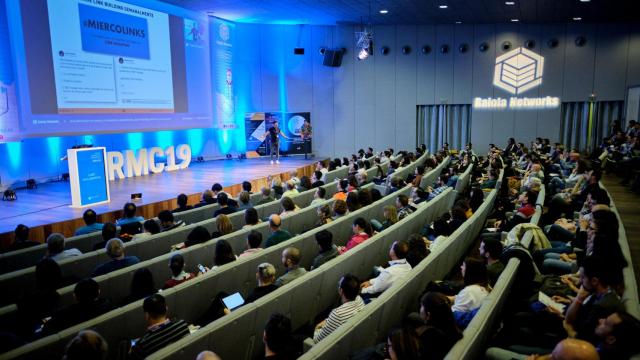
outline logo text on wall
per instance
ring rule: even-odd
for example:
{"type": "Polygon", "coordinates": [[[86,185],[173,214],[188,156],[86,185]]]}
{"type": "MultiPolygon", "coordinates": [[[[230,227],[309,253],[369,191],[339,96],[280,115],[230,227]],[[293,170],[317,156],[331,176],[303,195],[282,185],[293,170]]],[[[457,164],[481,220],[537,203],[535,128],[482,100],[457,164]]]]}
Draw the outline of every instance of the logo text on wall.
{"type": "MultiPolygon", "coordinates": [[[[497,57],[494,72],[493,85],[515,95],[519,95],[542,84],[542,79],[544,67],[544,57],[523,47],[519,47],[515,49],[497,57]]],[[[473,107],[477,109],[489,109],[493,110],[500,109],[542,109],[557,108],[560,104],[560,98],[550,96],[533,98],[512,96],[508,98],[499,97],[495,98],[489,97],[485,98],[479,97],[474,98],[473,107]]]]}

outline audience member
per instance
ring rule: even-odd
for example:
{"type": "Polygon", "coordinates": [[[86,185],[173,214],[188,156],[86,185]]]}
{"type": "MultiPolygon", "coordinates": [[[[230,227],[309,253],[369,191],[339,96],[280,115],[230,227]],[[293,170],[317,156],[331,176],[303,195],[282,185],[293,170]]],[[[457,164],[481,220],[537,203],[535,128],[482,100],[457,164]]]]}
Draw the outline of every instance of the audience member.
{"type": "Polygon", "coordinates": [[[361,204],[359,202],[357,193],[355,191],[353,192],[349,192],[345,201],[347,205],[347,208],[349,212],[354,212],[360,209],[361,208],[361,204]]]}
{"type": "Polygon", "coordinates": [[[317,343],[329,335],[365,307],[365,303],[359,295],[359,282],[357,278],[350,274],[345,274],[341,279],[339,283],[338,294],[340,295],[341,305],[331,311],[328,318],[316,325],[313,337],[313,341],[317,343]]]}
{"type": "Polygon", "coordinates": [[[405,195],[398,195],[397,199],[396,200],[396,207],[398,211],[398,220],[401,220],[407,216],[415,211],[415,210],[416,209],[409,205],[409,198],[405,195]]]}
{"type": "Polygon", "coordinates": [[[182,320],[172,320],[167,317],[168,309],[164,297],[158,294],[154,294],[144,300],[143,307],[144,315],[147,325],[147,330],[143,336],[137,340],[131,349],[130,355],[131,359],[143,359],[160,349],[172,343],[189,334],[188,324],[182,320]]]}
{"type": "Polygon", "coordinates": [[[74,296],[76,303],[62,308],[54,312],[50,320],[45,323],[42,332],[44,336],[53,334],[103,314],[111,310],[111,305],[108,300],[100,298],[100,289],[98,283],[92,279],[85,279],[80,281],[75,285],[74,292],[74,296]]]}
{"type": "Polygon", "coordinates": [[[299,194],[299,192],[296,187],[297,183],[293,180],[291,179],[286,182],[286,186],[287,190],[282,194],[282,197],[291,197],[295,196],[299,194]]]}
{"type": "Polygon", "coordinates": [[[353,248],[367,240],[372,234],[371,226],[363,217],[359,217],[354,220],[352,227],[353,234],[350,239],[344,247],[339,247],[338,249],[341,255],[347,251],[353,248]]]}
{"type": "Polygon", "coordinates": [[[253,208],[253,204],[251,203],[250,194],[250,193],[246,191],[242,191],[238,196],[238,203],[239,205],[238,210],[245,210],[249,208],[253,208]]]}
{"type": "Polygon", "coordinates": [[[499,260],[503,250],[503,244],[499,240],[491,238],[486,238],[481,240],[479,251],[480,256],[486,260],[487,274],[490,286],[494,286],[505,267],[505,265],[499,260]]]}
{"type": "Polygon", "coordinates": [[[312,188],[316,188],[325,185],[325,183],[322,179],[322,172],[316,170],[313,174],[311,181],[312,181],[312,188]]]}
{"type": "Polygon", "coordinates": [[[211,239],[215,239],[222,236],[229,234],[233,231],[233,226],[228,216],[224,214],[216,215],[216,231],[212,232],[211,239]]]}
{"type": "Polygon", "coordinates": [[[15,238],[14,242],[8,247],[0,251],[0,253],[4,253],[18,250],[26,248],[33,246],[39,245],[41,243],[35,241],[29,240],[29,235],[30,229],[27,225],[20,224],[14,229],[15,238]]]}
{"type": "Polygon", "coordinates": [[[176,222],[174,218],[173,213],[167,210],[163,210],[158,214],[158,218],[160,222],[161,230],[163,232],[171,230],[180,227],[185,226],[184,221],[180,220],[176,222]]]}
{"type": "Polygon", "coordinates": [[[387,347],[390,360],[418,359],[420,354],[419,351],[419,342],[417,337],[414,332],[406,328],[393,328],[390,332],[387,338],[387,347]]]}
{"type": "Polygon", "coordinates": [[[337,246],[333,244],[333,237],[332,233],[326,230],[321,230],[315,234],[315,238],[317,243],[319,247],[319,253],[314,259],[312,263],[311,270],[317,269],[319,267],[323,264],[336,257],[340,254],[337,246]]]}
{"type": "Polygon", "coordinates": [[[101,231],[103,224],[97,222],[97,215],[93,209],[89,209],[84,212],[83,216],[83,220],[86,225],[79,228],[75,230],[75,236],[87,234],[94,232],[101,231]]]}
{"type": "Polygon", "coordinates": [[[275,285],[276,277],[276,269],[272,264],[268,263],[261,263],[257,268],[256,274],[256,278],[258,282],[258,286],[250,293],[244,303],[249,303],[253,302],[277,289],[279,287],[275,285]]]}
{"type": "Polygon", "coordinates": [[[383,215],[384,219],[382,223],[375,219],[371,219],[371,225],[375,231],[380,232],[386,229],[394,224],[398,222],[398,216],[396,207],[392,205],[388,205],[383,208],[383,215]]]}
{"type": "Polygon", "coordinates": [[[93,246],[93,250],[96,251],[94,250],[104,249],[108,241],[112,239],[117,237],[117,229],[116,225],[110,222],[106,222],[108,223],[104,223],[102,230],[101,229],[102,240],[93,246]]]}
{"type": "Polygon", "coordinates": [[[135,256],[125,256],[125,252],[124,243],[119,238],[113,238],[107,242],[105,249],[107,254],[111,259],[111,260],[96,267],[92,274],[92,277],[96,277],[114,271],[139,263],[141,261],[135,256]]]}
{"type": "Polygon", "coordinates": [[[210,270],[214,270],[220,266],[227,264],[236,260],[236,257],[233,252],[233,249],[228,241],[221,239],[216,242],[214,258],[214,265],[210,270]]]}
{"type": "Polygon", "coordinates": [[[252,194],[252,186],[251,182],[245,180],[242,184],[242,188],[243,192],[248,192],[246,193],[252,194]]]}
{"type": "Polygon", "coordinates": [[[65,238],[62,234],[58,233],[53,233],[47,237],[47,257],[52,259],[57,262],[58,262],[67,258],[82,255],[82,253],[78,249],[74,248],[69,249],[65,250],[65,238]]]}
{"type": "Polygon", "coordinates": [[[123,212],[123,218],[117,220],[116,225],[119,226],[135,222],[142,223],[145,219],[141,216],[136,216],[137,210],[137,206],[133,203],[129,202],[124,205],[123,212]]]}
{"type": "Polygon", "coordinates": [[[262,234],[257,231],[253,230],[248,233],[247,238],[247,250],[240,254],[239,257],[247,256],[261,251],[264,249],[260,247],[262,242],[262,234]]]}
{"type": "Polygon", "coordinates": [[[263,341],[265,345],[265,360],[271,359],[275,360],[279,360],[283,359],[288,360],[296,357],[291,354],[292,330],[291,320],[285,316],[279,313],[272,314],[267,323],[263,335],[263,341]]]}
{"type": "Polygon", "coordinates": [[[488,286],[487,269],[483,261],[468,256],[461,265],[461,271],[464,281],[464,288],[456,295],[452,297],[453,304],[451,308],[455,317],[457,325],[461,328],[465,328],[472,319],[475,314],[480,307],[483,300],[488,296],[490,289],[488,286]]]}
{"type": "Polygon", "coordinates": [[[188,198],[186,194],[182,193],[177,196],[177,203],[178,207],[171,211],[175,213],[181,212],[193,209],[193,206],[189,205],[188,204],[188,198]]]}
{"type": "Polygon", "coordinates": [[[279,215],[274,214],[269,217],[269,225],[272,233],[267,239],[265,245],[265,249],[271,246],[276,245],[287,240],[293,236],[287,231],[280,228],[281,224],[281,219],[279,215]]]}
{"type": "Polygon", "coordinates": [[[220,192],[217,197],[217,201],[220,206],[220,208],[214,212],[214,217],[216,217],[221,214],[229,215],[237,211],[237,209],[229,204],[229,199],[227,194],[223,192],[220,192]]]}
{"type": "Polygon", "coordinates": [[[193,207],[196,208],[209,205],[214,204],[216,203],[216,199],[214,196],[214,191],[208,189],[202,192],[202,193],[200,202],[194,205],[193,207]]]}
{"type": "Polygon", "coordinates": [[[243,225],[243,228],[247,228],[256,225],[261,222],[259,218],[258,213],[256,209],[252,207],[253,208],[250,208],[246,209],[244,215],[245,225],[243,225]]]}
{"type": "Polygon", "coordinates": [[[336,220],[341,217],[347,214],[348,210],[346,202],[342,200],[335,200],[333,206],[333,211],[334,215],[333,220],[336,220]]]}
{"type": "Polygon", "coordinates": [[[36,263],[35,274],[35,279],[36,283],[35,292],[27,294],[17,302],[18,314],[18,319],[15,331],[21,337],[25,339],[30,339],[35,331],[43,326],[43,320],[51,315],[58,307],[60,296],[56,290],[62,285],[62,273],[58,264],[53,260],[49,258],[45,258],[36,263]]]}
{"type": "Polygon", "coordinates": [[[146,220],[143,224],[143,228],[144,232],[139,234],[134,235],[133,239],[132,240],[134,241],[149,237],[149,236],[157,234],[161,232],[162,231],[158,221],[157,221],[153,219],[148,219],[150,220],[146,220]]]}
{"type": "Polygon", "coordinates": [[[211,236],[208,231],[204,226],[197,226],[188,234],[187,239],[184,243],[184,247],[187,247],[199,244],[204,243],[211,239],[211,236]]]}
{"type": "Polygon", "coordinates": [[[144,267],[145,268],[140,268],[135,271],[132,280],[130,288],[130,292],[128,296],[122,301],[122,306],[130,303],[147,297],[157,292],[154,281],[152,272],[148,268],[144,267]]]}
{"type": "Polygon", "coordinates": [[[283,251],[282,256],[282,263],[285,269],[285,273],[276,280],[275,284],[278,286],[283,286],[299,277],[300,277],[307,273],[305,268],[299,266],[301,258],[301,254],[298,248],[292,247],[288,247],[283,251]]]}
{"type": "Polygon", "coordinates": [[[390,261],[388,262],[389,266],[380,270],[380,272],[378,276],[362,283],[361,285],[361,292],[370,296],[382,293],[386,290],[396,281],[400,279],[410,272],[412,266],[405,260],[409,250],[409,245],[406,241],[400,240],[402,241],[395,241],[391,246],[389,252],[390,261]]]}
{"type": "Polygon", "coordinates": [[[281,217],[287,215],[289,215],[293,213],[298,210],[299,210],[299,208],[290,197],[282,195],[284,196],[280,199],[280,203],[283,210],[280,214],[281,217]]]}
{"type": "Polygon", "coordinates": [[[195,274],[187,272],[184,269],[185,265],[184,258],[181,254],[178,253],[173,255],[170,259],[169,266],[172,274],[171,278],[166,281],[163,286],[163,289],[168,289],[180,284],[195,277],[195,274]]]}
{"type": "Polygon", "coordinates": [[[424,238],[419,234],[411,234],[408,239],[409,249],[408,253],[406,257],[407,262],[414,268],[425,258],[430,254],[430,253],[424,238]]]}
{"type": "Polygon", "coordinates": [[[206,350],[201,352],[197,355],[196,360],[222,360],[217,354],[211,351],[206,350]]]}
{"type": "Polygon", "coordinates": [[[314,197],[310,205],[310,206],[314,206],[321,203],[325,201],[326,191],[323,187],[317,187],[317,188],[314,194],[314,197]]]}
{"type": "Polygon", "coordinates": [[[262,197],[260,201],[256,204],[259,205],[260,205],[268,203],[275,200],[272,194],[271,188],[267,187],[262,187],[261,190],[262,197]]]}
{"type": "Polygon", "coordinates": [[[316,223],[316,227],[322,226],[327,224],[333,221],[332,216],[332,210],[329,204],[327,204],[317,207],[318,222],[316,223]]]}
{"type": "Polygon", "coordinates": [[[422,296],[420,303],[420,317],[423,323],[416,331],[420,342],[420,359],[443,359],[457,341],[462,338],[462,334],[456,325],[453,314],[450,307],[449,299],[441,293],[435,292],[428,292],[422,296]]]}
{"type": "Polygon", "coordinates": [[[62,360],[85,360],[89,359],[96,360],[105,360],[108,355],[108,344],[104,338],[98,333],[92,330],[81,330],[67,345],[62,360]]]}

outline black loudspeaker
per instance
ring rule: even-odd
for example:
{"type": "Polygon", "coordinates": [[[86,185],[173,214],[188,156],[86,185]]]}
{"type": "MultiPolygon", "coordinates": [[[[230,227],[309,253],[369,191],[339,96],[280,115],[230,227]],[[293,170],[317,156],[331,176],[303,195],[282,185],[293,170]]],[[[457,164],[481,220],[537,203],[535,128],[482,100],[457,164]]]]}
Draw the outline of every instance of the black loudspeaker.
{"type": "Polygon", "coordinates": [[[341,65],[343,54],[342,50],[335,50],[325,49],[323,56],[323,64],[324,66],[335,67],[340,67],[341,65]]]}

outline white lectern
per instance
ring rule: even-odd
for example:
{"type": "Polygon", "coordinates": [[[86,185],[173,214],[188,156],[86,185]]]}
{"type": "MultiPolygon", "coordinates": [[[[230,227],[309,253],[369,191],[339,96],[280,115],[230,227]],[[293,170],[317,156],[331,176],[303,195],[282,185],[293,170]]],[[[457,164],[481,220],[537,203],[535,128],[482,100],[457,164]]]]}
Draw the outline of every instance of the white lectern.
{"type": "Polygon", "coordinates": [[[67,151],[69,170],[69,174],[72,198],[72,207],[78,208],[110,202],[109,182],[107,169],[106,150],[104,147],[93,147],[91,148],[69,149],[67,151]]]}

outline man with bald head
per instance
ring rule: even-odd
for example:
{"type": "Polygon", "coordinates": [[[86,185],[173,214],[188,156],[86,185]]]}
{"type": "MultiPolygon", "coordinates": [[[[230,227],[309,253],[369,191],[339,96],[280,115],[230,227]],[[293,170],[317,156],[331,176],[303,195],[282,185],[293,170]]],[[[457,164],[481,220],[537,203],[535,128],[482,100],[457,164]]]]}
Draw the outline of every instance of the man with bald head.
{"type": "Polygon", "coordinates": [[[196,359],[197,360],[222,360],[216,353],[206,350],[208,351],[203,351],[199,353],[196,359]]]}
{"type": "Polygon", "coordinates": [[[305,274],[306,274],[306,269],[299,266],[301,255],[299,249],[292,247],[288,247],[283,251],[282,256],[282,263],[285,268],[285,274],[280,277],[276,280],[275,285],[279,287],[288,283],[305,274]]]}
{"type": "Polygon", "coordinates": [[[586,341],[572,338],[568,338],[561,341],[556,345],[551,354],[542,355],[534,354],[529,356],[498,348],[492,348],[488,349],[485,355],[485,358],[491,360],[554,360],[599,360],[600,358],[596,348],[590,343],[586,341]]]}
{"type": "Polygon", "coordinates": [[[269,217],[269,224],[272,234],[268,237],[266,241],[265,248],[278,244],[287,240],[291,238],[292,236],[288,231],[281,229],[281,219],[279,215],[274,214],[269,217]]]}

